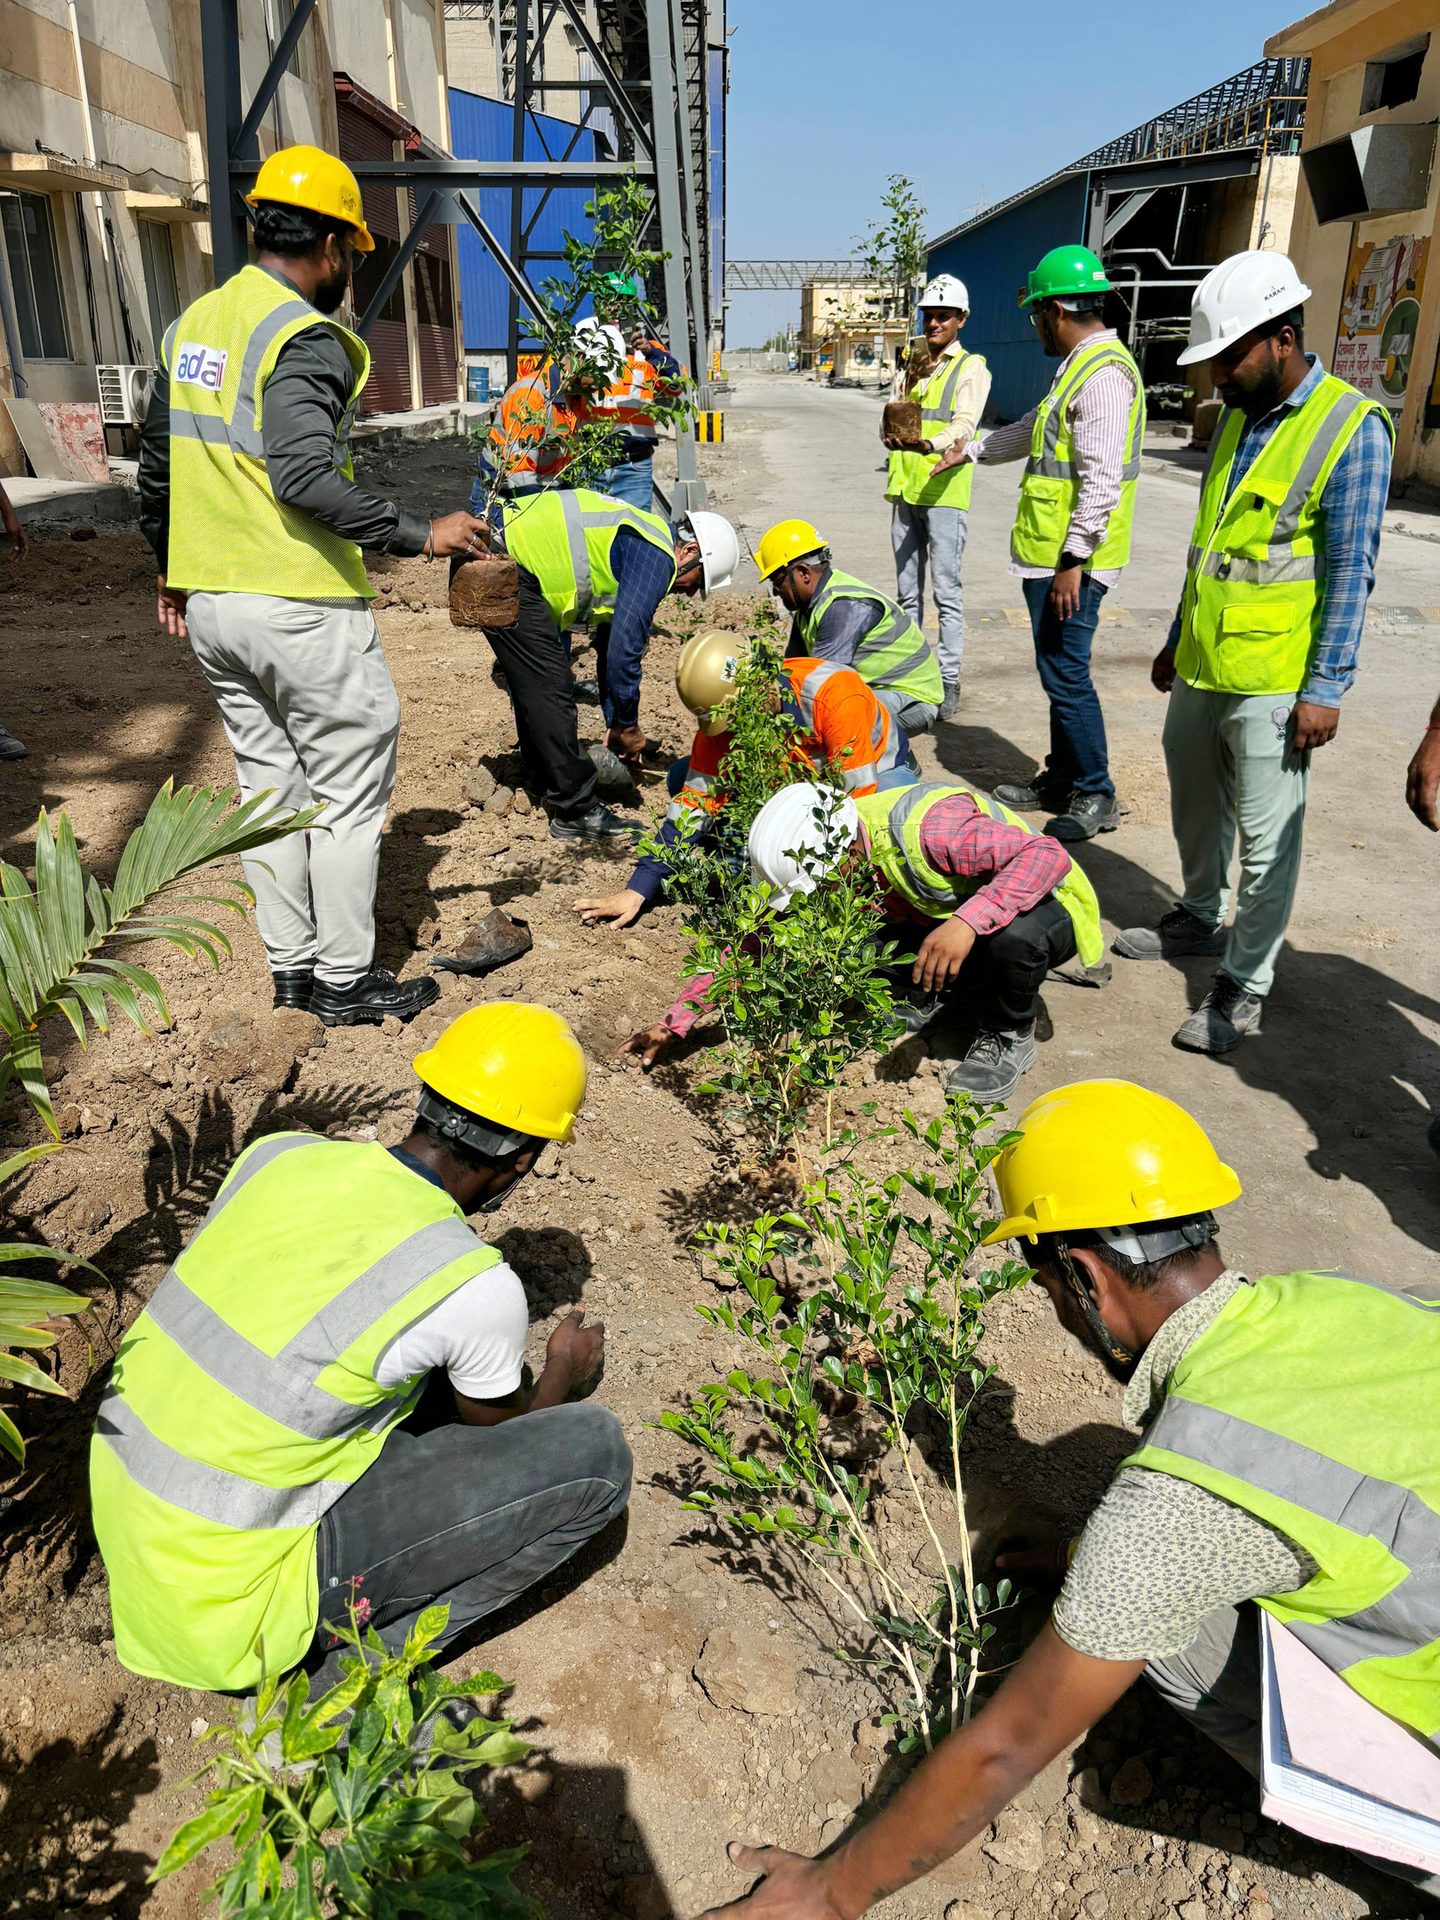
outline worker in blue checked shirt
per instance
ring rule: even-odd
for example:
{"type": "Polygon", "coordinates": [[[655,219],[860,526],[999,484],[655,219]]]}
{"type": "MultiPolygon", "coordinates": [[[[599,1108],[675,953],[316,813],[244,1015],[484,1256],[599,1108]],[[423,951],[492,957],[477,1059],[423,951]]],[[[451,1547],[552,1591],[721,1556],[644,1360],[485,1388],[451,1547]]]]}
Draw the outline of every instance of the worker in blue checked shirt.
{"type": "Polygon", "coordinates": [[[1207,275],[1195,291],[1185,363],[1209,362],[1224,411],[1217,423],[1191,544],[1184,593],[1168,639],[1152,665],[1152,682],[1170,698],[1163,738],[1183,884],[1181,899],[1155,926],[1126,929],[1115,949],[1130,960],[1216,954],[1221,964],[1209,993],[1173,1036],[1178,1048],[1210,1054],[1226,1054],[1259,1029],[1297,887],[1311,755],[1336,737],[1342,699],[1354,680],[1389,484],[1393,428],[1388,412],[1327,371],[1303,345],[1303,304],[1310,294],[1286,256],[1259,251],[1235,254],[1207,275]],[[1238,835],[1239,880],[1232,893],[1229,875],[1238,835]]]}

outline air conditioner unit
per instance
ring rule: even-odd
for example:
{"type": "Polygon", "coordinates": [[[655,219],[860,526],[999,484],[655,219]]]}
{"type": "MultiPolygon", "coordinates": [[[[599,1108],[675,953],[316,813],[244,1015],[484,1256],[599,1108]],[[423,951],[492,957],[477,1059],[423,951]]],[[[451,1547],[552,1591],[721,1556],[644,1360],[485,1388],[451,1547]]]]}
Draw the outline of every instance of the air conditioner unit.
{"type": "Polygon", "coordinates": [[[157,371],[153,365],[128,364],[98,365],[97,375],[103,424],[107,427],[139,427],[143,421],[153,380],[157,371]]]}

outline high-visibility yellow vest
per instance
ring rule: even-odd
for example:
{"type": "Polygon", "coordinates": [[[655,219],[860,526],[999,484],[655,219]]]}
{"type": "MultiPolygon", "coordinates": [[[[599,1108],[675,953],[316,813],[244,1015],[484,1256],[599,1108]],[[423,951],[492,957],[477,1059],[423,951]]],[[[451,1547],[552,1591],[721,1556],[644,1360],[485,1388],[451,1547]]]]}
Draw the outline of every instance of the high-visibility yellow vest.
{"type": "Polygon", "coordinates": [[[503,505],[504,546],[513,559],[534,577],[561,630],[605,622],[613,614],[617,583],[610,556],[614,541],[622,528],[637,533],[669,559],[674,580],[674,535],[663,517],[586,488],[543,492],[503,505]]]}
{"type": "Polygon", "coordinates": [[[1084,562],[1085,570],[1120,568],[1128,563],[1146,417],[1143,381],[1133,356],[1115,339],[1080,348],[1039,406],[1033,423],[1030,453],[1023,474],[1011,542],[1012,558],[1020,565],[1050,568],[1058,566],[1065,549],[1065,540],[1080,491],[1080,477],[1069,420],[1069,407],[1082,388],[1103,366],[1120,365],[1130,374],[1134,388],[1125,436],[1119,501],[1110,515],[1103,541],[1084,562]]]}
{"type": "MultiPolygon", "coordinates": [[[[886,500],[901,500],[910,504],[969,508],[975,469],[969,460],[936,475],[940,454],[897,449],[888,454],[886,500]]],[[[923,439],[932,438],[934,430],[951,425],[956,392],[963,368],[973,360],[983,367],[983,357],[962,350],[942,361],[922,386],[911,389],[907,397],[920,403],[923,439]]]]}
{"type": "Polygon", "coordinates": [[[160,354],[169,384],[170,510],[166,580],[171,587],[185,591],[246,592],[297,599],[373,597],[358,545],[328,530],[310,515],[277,501],[268,476],[263,445],[264,389],[284,345],[307,328],[326,327],[340,339],[352,364],[353,383],[335,443],[334,464],[348,479],[354,476],[347,440],[356,407],[371,361],[363,340],[265,271],[250,264],[185,310],[166,333],[160,354]]]}
{"type": "Polygon", "coordinates": [[[316,1532],[323,1514],[375,1463],[391,1430],[416,1403],[425,1375],[382,1387],[375,1374],[395,1336],[500,1258],[469,1229],[454,1201],[378,1145],[287,1134],[264,1138],[237,1159],[208,1216],[121,1344],[92,1439],[90,1473],[94,1526],[109,1578],[117,1656],[130,1670],[195,1688],[242,1689],[287,1670],[307,1652],[317,1622],[316,1532]]]}
{"type": "Polygon", "coordinates": [[[798,634],[807,651],[814,652],[824,611],[838,599],[850,598],[869,601],[880,609],[880,620],[860,642],[851,665],[871,687],[901,693],[918,703],[938,705],[944,697],[943,679],[933,647],[907,613],[890,596],[837,569],[831,567],[808,606],[797,617],[798,634]]]}
{"type": "Polygon", "coordinates": [[[1227,500],[1230,473],[1246,420],[1240,409],[1226,409],[1216,432],[1192,534],[1176,658],[1177,674],[1195,688],[1233,694],[1292,695],[1303,687],[1320,630],[1323,603],[1324,541],[1322,498],[1327,481],[1367,414],[1378,413],[1394,441],[1391,413],[1328,373],[1301,405],[1288,409],[1227,500]]]}
{"type": "Polygon", "coordinates": [[[1280,1530],[1316,1562],[1318,1573],[1296,1592],[1260,1597],[1259,1603],[1370,1703],[1432,1741],[1440,1735],[1440,1290],[1434,1283],[1401,1292],[1339,1275],[1302,1272],[1260,1279],[1240,1289],[1182,1356],[1138,1451],[1122,1464],[1162,1471],[1206,1488],[1280,1530]]]}
{"type": "MultiPolygon", "coordinates": [[[[987,883],[987,876],[958,877],[939,872],[925,858],[921,836],[924,818],[936,804],[951,797],[966,796],[988,817],[999,818],[1028,834],[1034,831],[1025,820],[990,795],[959,781],[942,784],[926,784],[855,797],[855,803],[870,843],[871,860],[898,894],[917,910],[937,920],[949,918],[962,903],[987,883]]],[[[1097,897],[1087,876],[1072,858],[1068,873],[1053,891],[1073,923],[1078,957],[1086,967],[1094,966],[1102,959],[1104,948],[1097,897]]]]}

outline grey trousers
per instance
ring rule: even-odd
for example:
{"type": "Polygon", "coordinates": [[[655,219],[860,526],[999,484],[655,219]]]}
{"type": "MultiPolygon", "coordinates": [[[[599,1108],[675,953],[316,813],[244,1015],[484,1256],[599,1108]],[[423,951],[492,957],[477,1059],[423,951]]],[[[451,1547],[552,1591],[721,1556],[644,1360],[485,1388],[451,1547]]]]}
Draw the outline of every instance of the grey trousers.
{"type": "Polygon", "coordinates": [[[918,627],[922,625],[927,568],[939,623],[937,654],[947,689],[961,678],[965,635],[962,566],[968,527],[968,509],[953,507],[912,505],[901,500],[892,502],[892,543],[897,575],[897,599],[918,627]]]}
{"type": "Polygon", "coordinates": [[[939,710],[938,705],[916,701],[909,696],[893,689],[874,687],[873,691],[877,699],[912,738],[931,730],[939,710]]]}
{"type": "MultiPolygon", "coordinates": [[[[1148,1663],[1144,1678],[1184,1718],[1257,1779],[1261,1768],[1261,1672],[1258,1607],[1248,1602],[1236,1607],[1223,1607],[1207,1617],[1192,1643],[1176,1655],[1148,1663]]],[[[1433,1896],[1440,1895],[1440,1877],[1357,1851],[1357,1856],[1372,1867],[1433,1896]]]]}
{"type": "Polygon", "coordinates": [[[313,967],[319,979],[336,986],[347,986],[370,969],[374,946],[374,909],[381,835],[395,778],[400,709],[373,617],[366,602],[322,603],[251,594],[191,593],[185,614],[193,651],[216,697],[244,797],[269,789],[287,808],[326,803],[320,830],[279,841],[241,862],[256,899],[256,919],[272,972],[313,967]]]}
{"type": "Polygon", "coordinates": [[[1163,740],[1171,797],[1172,826],[1181,861],[1184,907],[1203,923],[1217,927],[1226,920],[1232,896],[1228,874],[1239,836],[1239,883],[1234,891],[1235,917],[1220,966],[1244,990],[1265,997],[1272,985],[1299,878],[1310,755],[1292,750],[1289,720],[1293,696],[1231,695],[1195,689],[1178,678],[1169,697],[1163,740]]]}

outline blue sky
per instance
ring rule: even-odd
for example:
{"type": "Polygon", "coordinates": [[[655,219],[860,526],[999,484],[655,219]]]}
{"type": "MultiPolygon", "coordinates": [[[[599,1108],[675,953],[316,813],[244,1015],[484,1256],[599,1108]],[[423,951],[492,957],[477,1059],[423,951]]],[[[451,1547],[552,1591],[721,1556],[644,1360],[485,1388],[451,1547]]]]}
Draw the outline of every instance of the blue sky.
{"type": "MultiPolygon", "coordinates": [[[[876,211],[889,173],[905,173],[919,184],[931,234],[955,224],[980,200],[995,202],[1262,57],[1264,38],[1313,9],[1311,1],[1210,0],[1198,10],[1174,0],[1008,0],[889,0],[728,0],[730,35],[727,249],[732,258],[845,256],[876,211]]],[[[733,294],[727,336],[731,345],[753,344],[798,315],[798,294],[733,294]]]]}

